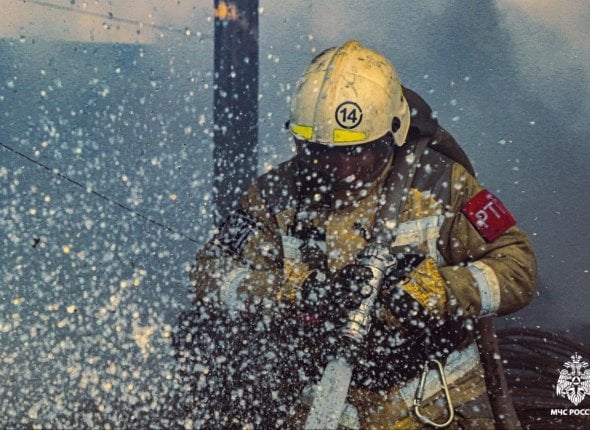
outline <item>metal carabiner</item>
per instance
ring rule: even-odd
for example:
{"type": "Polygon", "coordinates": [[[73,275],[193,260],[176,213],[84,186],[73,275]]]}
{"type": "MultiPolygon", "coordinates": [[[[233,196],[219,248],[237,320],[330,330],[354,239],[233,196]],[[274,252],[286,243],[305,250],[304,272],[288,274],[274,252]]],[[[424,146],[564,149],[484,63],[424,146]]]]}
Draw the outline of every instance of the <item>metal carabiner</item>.
{"type": "Polygon", "coordinates": [[[426,361],[425,366],[419,382],[414,401],[414,411],[416,416],[424,423],[437,428],[443,428],[449,425],[454,420],[454,410],[447,384],[443,366],[441,362],[435,359],[430,360],[434,362],[438,365],[438,371],[442,384],[448,408],[448,419],[443,423],[438,423],[434,422],[420,412],[420,408],[424,395],[426,377],[430,370],[429,361],[426,361]]]}

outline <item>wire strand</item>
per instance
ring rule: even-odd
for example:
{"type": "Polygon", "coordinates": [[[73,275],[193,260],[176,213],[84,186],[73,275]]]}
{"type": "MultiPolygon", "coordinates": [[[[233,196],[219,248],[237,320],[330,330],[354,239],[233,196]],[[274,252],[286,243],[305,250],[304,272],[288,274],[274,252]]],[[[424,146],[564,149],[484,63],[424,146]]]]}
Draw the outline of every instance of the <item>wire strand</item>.
{"type": "Polygon", "coordinates": [[[28,3],[53,9],[90,16],[106,19],[112,21],[133,25],[149,27],[162,31],[187,35],[187,31],[190,31],[190,34],[195,34],[202,38],[207,39],[211,37],[204,35],[200,32],[193,33],[188,27],[184,29],[177,28],[170,26],[146,23],[141,21],[125,18],[117,17],[111,14],[106,15],[94,12],[79,10],[72,8],[38,0],[28,0],[28,3]]]}
{"type": "Polygon", "coordinates": [[[0,142],[0,146],[22,158],[50,172],[51,174],[69,182],[74,185],[84,190],[127,211],[142,219],[167,231],[178,235],[194,243],[200,244],[200,242],[193,238],[182,233],[175,229],[149,217],[123,204],[104,194],[86,186],[64,174],[60,173],[58,169],[54,169],[38,161],[2,142],[0,142]]]}

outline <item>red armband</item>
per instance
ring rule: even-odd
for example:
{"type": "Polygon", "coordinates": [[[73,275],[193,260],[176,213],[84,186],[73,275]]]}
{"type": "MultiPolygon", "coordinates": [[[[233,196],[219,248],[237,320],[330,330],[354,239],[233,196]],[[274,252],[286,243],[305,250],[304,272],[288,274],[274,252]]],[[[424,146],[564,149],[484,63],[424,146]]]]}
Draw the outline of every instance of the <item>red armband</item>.
{"type": "Polygon", "coordinates": [[[487,242],[492,242],[517,223],[500,200],[485,189],[477,194],[460,210],[469,220],[487,242]]]}

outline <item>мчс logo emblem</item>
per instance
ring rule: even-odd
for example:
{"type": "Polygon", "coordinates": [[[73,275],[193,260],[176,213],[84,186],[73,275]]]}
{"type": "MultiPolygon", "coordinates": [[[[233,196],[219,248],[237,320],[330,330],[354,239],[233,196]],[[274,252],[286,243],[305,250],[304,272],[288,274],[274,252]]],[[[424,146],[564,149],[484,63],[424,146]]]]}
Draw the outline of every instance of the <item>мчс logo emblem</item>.
{"type": "Polygon", "coordinates": [[[584,400],[585,396],[590,394],[590,369],[584,369],[589,366],[588,362],[582,361],[581,357],[576,353],[571,356],[571,361],[564,362],[564,369],[560,369],[560,374],[557,382],[556,391],[557,396],[566,397],[576,406],[584,400]]]}

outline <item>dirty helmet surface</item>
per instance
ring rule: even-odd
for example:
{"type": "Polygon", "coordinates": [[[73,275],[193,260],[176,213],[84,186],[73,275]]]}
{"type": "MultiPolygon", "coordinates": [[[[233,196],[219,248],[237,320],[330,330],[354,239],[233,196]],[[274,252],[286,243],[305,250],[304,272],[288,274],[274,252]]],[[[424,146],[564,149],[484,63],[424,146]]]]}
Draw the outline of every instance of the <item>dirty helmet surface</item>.
{"type": "Polygon", "coordinates": [[[305,70],[298,82],[291,100],[289,128],[295,139],[338,147],[367,144],[392,133],[395,143],[399,146],[404,144],[410,124],[410,113],[408,104],[403,95],[401,84],[395,68],[385,57],[353,40],[339,47],[331,48],[318,55],[305,70]]]}

